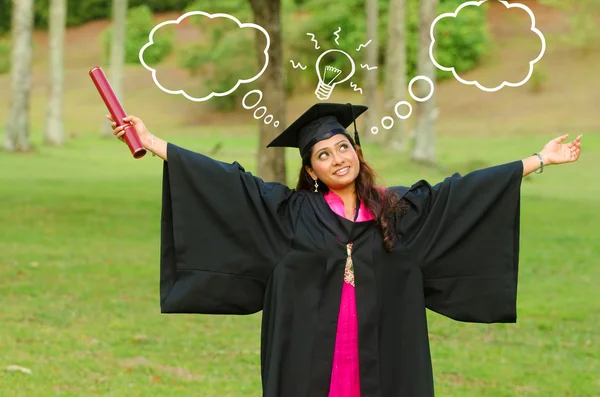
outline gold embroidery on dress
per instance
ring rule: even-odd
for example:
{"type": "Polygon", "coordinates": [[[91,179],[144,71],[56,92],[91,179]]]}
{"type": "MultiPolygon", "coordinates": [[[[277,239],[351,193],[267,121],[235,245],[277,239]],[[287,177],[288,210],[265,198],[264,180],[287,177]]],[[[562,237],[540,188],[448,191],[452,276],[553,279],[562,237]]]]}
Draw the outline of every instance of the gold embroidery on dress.
{"type": "Polygon", "coordinates": [[[354,269],[353,262],[351,257],[352,251],[352,243],[348,243],[347,246],[347,257],[345,269],[344,280],[346,283],[351,284],[354,288],[355,284],[354,273],[354,269]]]}

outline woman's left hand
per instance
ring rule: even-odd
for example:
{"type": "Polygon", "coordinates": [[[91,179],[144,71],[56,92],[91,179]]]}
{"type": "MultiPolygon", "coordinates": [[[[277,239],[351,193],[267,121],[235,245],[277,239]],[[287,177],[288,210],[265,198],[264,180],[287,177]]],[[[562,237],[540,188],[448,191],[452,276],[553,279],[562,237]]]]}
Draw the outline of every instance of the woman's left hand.
{"type": "Polygon", "coordinates": [[[545,165],[554,164],[559,164],[573,162],[578,160],[581,152],[581,139],[582,135],[580,135],[570,143],[561,143],[568,138],[568,134],[556,138],[547,143],[540,153],[545,161],[545,165]]]}

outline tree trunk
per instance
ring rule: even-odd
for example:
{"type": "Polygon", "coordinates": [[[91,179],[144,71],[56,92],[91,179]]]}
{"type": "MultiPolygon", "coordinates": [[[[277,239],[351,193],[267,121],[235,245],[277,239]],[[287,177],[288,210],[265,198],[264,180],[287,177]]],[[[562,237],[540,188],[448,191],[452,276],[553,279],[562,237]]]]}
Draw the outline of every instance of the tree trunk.
{"type": "MultiPolygon", "coordinates": [[[[426,102],[419,102],[416,106],[417,123],[415,139],[413,150],[411,155],[411,159],[418,162],[436,164],[435,151],[435,121],[437,117],[437,111],[435,101],[436,97],[435,90],[433,94],[426,102]]],[[[418,75],[429,77],[435,85],[435,75],[436,69],[429,57],[430,33],[430,27],[435,17],[438,0],[422,0],[420,7],[420,32],[418,66],[418,75]]],[[[426,97],[432,88],[427,81],[420,80],[413,85],[413,92],[417,97],[422,98],[426,97]]]]}
{"type": "MultiPolygon", "coordinates": [[[[109,81],[117,97],[122,104],[124,103],[123,75],[125,56],[126,28],[128,0],[113,0],[112,7],[112,32],[110,52],[110,60],[109,81]]],[[[110,122],[108,121],[104,124],[103,133],[106,136],[112,136],[112,130],[110,127],[110,122]]]]}
{"type": "MultiPolygon", "coordinates": [[[[395,105],[401,101],[406,101],[407,96],[406,65],[405,22],[405,0],[390,0],[389,5],[388,28],[388,38],[386,56],[384,94],[385,99],[384,106],[385,113],[391,116],[394,120],[394,126],[389,130],[384,130],[385,146],[394,150],[403,152],[407,150],[406,125],[405,120],[398,118],[395,114],[395,105]]],[[[399,107],[399,113],[403,115],[406,114],[406,105],[399,107]]]]}
{"type": "Polygon", "coordinates": [[[12,18],[12,44],[11,87],[12,95],[10,111],[7,122],[4,148],[9,151],[30,151],[29,136],[29,118],[31,73],[33,14],[33,0],[14,0],[12,18]]]}
{"type": "MultiPolygon", "coordinates": [[[[368,70],[365,67],[365,95],[366,105],[369,109],[366,113],[364,119],[364,124],[362,136],[367,137],[366,141],[370,141],[374,140],[371,131],[371,127],[378,127],[380,133],[382,129],[378,115],[377,100],[377,73],[378,69],[368,70]]],[[[366,20],[366,41],[372,40],[369,46],[365,47],[366,53],[366,59],[365,61],[369,68],[377,67],[378,59],[378,50],[379,50],[377,29],[378,21],[378,0],[365,0],[367,22],[366,20]]]]}
{"type": "Polygon", "coordinates": [[[49,44],[50,65],[49,76],[50,81],[47,107],[46,126],[44,143],[52,145],[61,145],[64,141],[63,108],[63,52],[65,31],[66,9],[66,0],[51,0],[50,9],[49,44]]]}
{"type": "MultiPolygon", "coordinates": [[[[280,127],[286,126],[285,117],[285,97],[283,75],[283,52],[281,40],[281,30],[280,19],[281,5],[280,0],[249,0],[252,7],[256,24],[263,27],[268,33],[270,37],[269,64],[259,82],[259,87],[263,94],[262,105],[268,109],[268,114],[272,114],[279,122],[280,127]]],[[[272,123],[267,126],[261,119],[260,122],[257,175],[266,181],[286,183],[285,148],[266,148],[267,144],[275,138],[279,133],[272,123]]],[[[256,45],[258,57],[259,68],[263,67],[265,60],[263,54],[266,43],[263,32],[256,31],[256,45]]]]}

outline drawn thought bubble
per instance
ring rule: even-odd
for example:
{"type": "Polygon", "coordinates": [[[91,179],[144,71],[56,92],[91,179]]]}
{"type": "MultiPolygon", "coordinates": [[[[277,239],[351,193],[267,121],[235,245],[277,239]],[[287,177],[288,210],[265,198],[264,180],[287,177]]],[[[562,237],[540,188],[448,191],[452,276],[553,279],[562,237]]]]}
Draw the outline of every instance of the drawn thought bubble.
{"type": "Polygon", "coordinates": [[[222,13],[215,14],[211,14],[201,11],[192,11],[182,15],[176,20],[171,20],[163,22],[153,28],[149,35],[149,42],[144,45],[140,50],[139,55],[140,62],[147,70],[151,71],[154,83],[163,91],[170,94],[181,94],[191,101],[199,102],[208,100],[214,96],[222,97],[230,94],[238,88],[240,84],[253,82],[261,76],[267,68],[269,60],[268,52],[270,45],[270,38],[266,30],[261,26],[251,23],[242,23],[236,18],[230,15],[222,13]],[[162,27],[169,24],[178,24],[183,20],[192,15],[202,15],[210,19],[221,18],[227,18],[234,21],[241,28],[250,28],[257,29],[265,35],[266,39],[266,45],[264,49],[265,62],[258,74],[249,79],[238,79],[237,83],[230,89],[225,92],[212,92],[208,95],[200,98],[194,97],[186,93],[184,89],[176,90],[170,90],[161,85],[156,77],[157,71],[147,65],[143,58],[144,51],[153,44],[153,37],[156,31],[162,27]]]}
{"type": "Polygon", "coordinates": [[[446,67],[439,64],[433,55],[433,50],[435,43],[434,31],[436,23],[443,18],[456,18],[461,9],[470,6],[478,7],[488,0],[484,0],[482,1],[471,1],[461,4],[454,13],[447,13],[439,15],[433,22],[430,29],[431,45],[430,43],[429,54],[430,58],[437,68],[446,71],[451,71],[456,79],[462,83],[468,85],[476,85],[479,89],[490,92],[494,92],[499,90],[505,86],[517,87],[526,83],[530,78],[533,72],[534,64],[538,62],[542,57],[545,51],[546,45],[545,39],[542,33],[535,26],[535,17],[532,11],[525,5],[517,3],[512,3],[510,5],[507,1],[499,0],[499,2],[503,4],[508,8],[520,8],[526,11],[529,15],[531,19],[531,31],[538,35],[541,40],[541,50],[538,56],[533,60],[529,62],[529,72],[525,79],[517,83],[512,83],[505,81],[497,87],[491,88],[485,87],[476,81],[468,81],[461,78],[456,71],[454,67],[446,67]]]}

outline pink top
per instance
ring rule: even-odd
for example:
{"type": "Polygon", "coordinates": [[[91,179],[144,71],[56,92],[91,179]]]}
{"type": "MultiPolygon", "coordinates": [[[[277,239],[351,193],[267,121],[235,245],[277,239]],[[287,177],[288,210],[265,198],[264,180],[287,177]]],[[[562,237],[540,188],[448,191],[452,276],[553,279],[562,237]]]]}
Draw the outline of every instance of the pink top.
{"type": "MultiPolygon", "coordinates": [[[[356,303],[353,270],[351,275],[352,283],[347,282],[348,271],[347,267],[345,280],[343,284],[336,337],[333,363],[330,386],[329,397],[360,397],[359,359],[358,352],[358,333],[356,303]]],[[[330,191],[323,196],[331,209],[340,216],[345,217],[344,205],[342,199],[334,193],[330,191]]],[[[374,219],[374,215],[361,203],[356,221],[360,222],[374,219]]]]}

